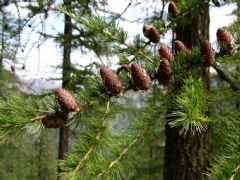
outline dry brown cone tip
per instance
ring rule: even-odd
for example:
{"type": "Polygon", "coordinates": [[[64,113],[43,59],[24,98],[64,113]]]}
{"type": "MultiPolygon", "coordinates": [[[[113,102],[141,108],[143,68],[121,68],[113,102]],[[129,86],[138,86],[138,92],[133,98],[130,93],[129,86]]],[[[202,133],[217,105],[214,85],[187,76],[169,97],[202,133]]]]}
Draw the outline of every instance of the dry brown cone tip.
{"type": "Polygon", "coordinates": [[[163,58],[160,64],[159,68],[157,72],[157,76],[159,83],[165,85],[169,85],[171,83],[173,75],[173,71],[172,70],[171,65],[167,59],[165,58],[163,58]]]}
{"type": "Polygon", "coordinates": [[[45,116],[42,120],[42,122],[45,128],[58,128],[62,127],[66,124],[67,120],[67,115],[66,113],[62,114],[64,113],[56,113],[54,114],[50,114],[45,116]]]}
{"type": "Polygon", "coordinates": [[[62,111],[67,112],[79,112],[80,110],[80,109],[77,103],[75,98],[66,90],[62,88],[59,88],[55,90],[55,96],[62,111]]]}
{"type": "Polygon", "coordinates": [[[142,68],[140,64],[136,63],[134,63],[131,65],[132,77],[134,82],[134,86],[139,89],[142,90],[146,90],[150,88],[152,82],[150,77],[144,68],[142,68]]]}
{"type": "Polygon", "coordinates": [[[206,66],[211,66],[215,61],[215,52],[211,45],[212,44],[208,41],[207,40],[203,41],[203,42],[201,46],[201,52],[203,56],[204,60],[203,58],[203,64],[206,66]]]}
{"type": "Polygon", "coordinates": [[[184,44],[185,43],[180,42],[182,41],[176,40],[175,39],[174,46],[177,52],[182,51],[185,55],[189,54],[189,50],[188,49],[184,44]]]}
{"type": "Polygon", "coordinates": [[[230,32],[228,31],[226,27],[221,27],[223,28],[219,28],[217,31],[217,39],[219,43],[223,43],[223,45],[225,44],[229,53],[231,53],[235,50],[236,46],[234,39],[230,32]]]}
{"type": "Polygon", "coordinates": [[[101,67],[100,70],[100,74],[105,86],[107,89],[107,90],[111,92],[112,93],[110,94],[115,96],[120,94],[120,96],[123,92],[123,86],[117,75],[111,71],[111,70],[106,67],[101,67]]]}
{"type": "Polygon", "coordinates": [[[179,9],[175,3],[174,2],[170,2],[168,8],[168,13],[172,15],[174,17],[178,16],[180,13],[179,9]]]}
{"type": "Polygon", "coordinates": [[[159,51],[161,57],[164,58],[165,58],[169,61],[173,61],[174,57],[171,50],[165,45],[161,45],[158,51],[159,51]]]}
{"type": "Polygon", "coordinates": [[[158,43],[160,40],[160,34],[158,30],[153,26],[146,24],[144,24],[143,27],[143,32],[144,36],[148,38],[151,42],[156,43],[158,43]]]}

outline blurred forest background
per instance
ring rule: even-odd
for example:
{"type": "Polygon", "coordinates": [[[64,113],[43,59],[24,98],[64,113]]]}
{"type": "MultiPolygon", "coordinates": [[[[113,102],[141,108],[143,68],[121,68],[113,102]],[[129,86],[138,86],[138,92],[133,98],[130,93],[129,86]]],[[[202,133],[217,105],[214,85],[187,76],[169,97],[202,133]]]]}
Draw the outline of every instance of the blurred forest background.
{"type": "MultiPolygon", "coordinates": [[[[8,96],[20,94],[27,98],[33,97],[40,101],[58,87],[63,87],[74,92],[83,91],[88,84],[88,79],[99,75],[99,67],[104,65],[116,70],[122,64],[126,61],[126,57],[114,53],[107,43],[102,42],[97,33],[86,28],[55,8],[62,4],[79,17],[100,15],[110,22],[115,22],[127,32],[129,40],[133,40],[137,34],[143,37],[142,28],[144,23],[152,24],[161,30],[161,42],[171,47],[175,37],[173,29],[163,29],[164,22],[168,22],[167,6],[170,1],[164,0],[151,0],[147,1],[135,0],[125,0],[121,1],[109,0],[69,0],[57,1],[37,0],[33,1],[1,0],[0,5],[1,14],[0,23],[0,44],[1,48],[0,57],[0,94],[3,100],[8,96]]],[[[70,129],[66,127],[58,129],[42,129],[40,136],[25,135],[20,140],[12,138],[0,145],[0,179],[7,180],[48,180],[57,179],[58,173],[58,158],[63,159],[66,146],[63,141],[67,133],[69,137],[69,145],[73,141],[82,127],[78,125],[75,129],[70,129]]],[[[222,57],[218,59],[222,66],[236,83],[227,80],[223,81],[214,68],[210,68],[211,84],[211,118],[213,151],[214,157],[221,155],[224,142],[221,138],[221,128],[228,125],[226,118],[239,117],[239,108],[240,56],[239,52],[229,57],[222,57]]],[[[144,143],[133,149],[137,159],[133,169],[124,179],[163,179],[165,140],[165,127],[166,123],[165,114],[161,113],[155,120],[155,124],[145,136],[144,143]]],[[[118,114],[110,125],[123,133],[121,129],[132,130],[130,121],[138,113],[133,109],[145,107],[155,103],[163,103],[161,99],[167,90],[156,83],[153,83],[152,89],[146,92],[139,92],[129,91],[122,97],[115,100],[126,107],[126,111],[118,114]]],[[[239,12],[240,2],[236,1],[217,1],[209,2],[210,24],[210,40],[217,50],[216,35],[216,30],[223,26],[228,26],[237,42],[240,42],[239,21],[239,12]]],[[[156,54],[159,44],[151,44],[149,49],[156,54]]],[[[158,111],[168,111],[164,108],[158,111]]]]}

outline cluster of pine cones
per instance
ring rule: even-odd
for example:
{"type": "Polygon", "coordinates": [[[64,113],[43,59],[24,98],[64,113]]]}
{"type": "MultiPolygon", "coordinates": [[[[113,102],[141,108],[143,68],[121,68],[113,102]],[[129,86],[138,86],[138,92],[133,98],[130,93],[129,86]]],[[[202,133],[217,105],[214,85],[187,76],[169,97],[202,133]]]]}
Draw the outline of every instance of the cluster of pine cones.
{"type": "MultiPolygon", "coordinates": [[[[166,85],[170,84],[173,78],[173,71],[170,63],[174,63],[174,56],[171,50],[165,45],[161,45],[159,49],[159,53],[162,59],[159,66],[156,76],[160,84],[166,85]]],[[[123,64],[122,68],[129,72],[131,72],[132,78],[134,82],[134,88],[142,90],[148,90],[151,86],[152,80],[150,76],[146,71],[139,63],[135,62],[131,64],[131,68],[128,64],[123,64]]],[[[106,88],[111,94],[116,96],[124,92],[124,88],[121,81],[116,74],[106,67],[102,67],[100,70],[100,74],[104,84],[106,88]]],[[[215,52],[211,45],[210,41],[204,40],[201,45],[201,53],[203,61],[202,65],[209,67],[215,62],[215,52]]],[[[218,29],[217,34],[217,39],[219,43],[224,44],[226,49],[227,47],[227,52],[230,53],[234,51],[235,47],[234,40],[232,36],[225,27],[218,29]]],[[[145,37],[149,39],[150,42],[154,43],[158,43],[160,40],[160,34],[158,30],[153,26],[144,23],[143,28],[143,33],[145,37]]],[[[174,44],[175,49],[176,53],[181,52],[187,56],[189,55],[189,50],[180,40],[176,40],[174,44]]],[[[174,2],[170,2],[168,8],[168,12],[172,17],[176,17],[180,15],[179,9],[174,2]]]]}
{"type": "MultiPolygon", "coordinates": [[[[55,89],[55,96],[61,111],[56,113],[47,114],[42,120],[43,125],[47,128],[56,128],[63,127],[67,122],[69,112],[79,112],[81,109],[76,100],[69,92],[62,88],[55,89]]],[[[173,71],[171,65],[174,61],[174,56],[171,50],[165,45],[161,45],[159,49],[159,53],[162,59],[159,66],[156,76],[160,84],[167,85],[171,83],[173,75],[173,71]]],[[[121,68],[128,72],[131,72],[132,78],[134,82],[134,88],[142,90],[146,90],[150,88],[152,83],[152,79],[145,69],[141,67],[140,63],[135,62],[130,65],[128,64],[123,64],[121,68]]],[[[122,83],[116,74],[107,67],[101,67],[100,72],[101,77],[104,83],[107,90],[114,96],[124,93],[124,88],[122,83]]],[[[226,27],[222,27],[217,30],[217,39],[220,44],[220,50],[230,54],[235,51],[236,47],[233,36],[229,33],[226,27]]],[[[202,42],[201,49],[201,53],[203,61],[202,65],[209,67],[215,62],[215,52],[212,47],[209,41],[206,40],[202,42]]],[[[157,43],[160,41],[160,33],[155,27],[150,25],[144,24],[143,29],[143,33],[145,37],[149,39],[150,42],[157,43]]],[[[174,46],[176,53],[180,52],[188,56],[189,54],[189,49],[180,41],[176,39],[174,46]]],[[[177,17],[180,13],[180,12],[177,6],[174,2],[170,2],[169,5],[168,11],[173,17],[177,17]]]]}

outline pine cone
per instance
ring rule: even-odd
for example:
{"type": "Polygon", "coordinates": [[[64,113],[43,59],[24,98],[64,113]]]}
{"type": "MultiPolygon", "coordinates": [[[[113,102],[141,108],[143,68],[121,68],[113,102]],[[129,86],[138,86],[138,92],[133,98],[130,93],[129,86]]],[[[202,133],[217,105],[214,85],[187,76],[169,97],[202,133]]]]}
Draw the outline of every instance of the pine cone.
{"type": "Polygon", "coordinates": [[[55,95],[58,102],[60,106],[62,111],[67,112],[71,112],[71,111],[75,112],[79,112],[80,110],[80,109],[75,99],[69,92],[62,88],[59,88],[55,90],[55,95]]]}
{"type": "Polygon", "coordinates": [[[113,94],[111,95],[118,95],[122,93],[123,91],[123,87],[121,82],[115,73],[114,73],[106,67],[101,67],[100,70],[100,74],[103,81],[108,91],[109,91],[113,94]]]}
{"type": "Polygon", "coordinates": [[[132,77],[134,82],[134,86],[139,89],[144,90],[146,90],[150,88],[151,86],[151,79],[147,72],[146,71],[146,70],[141,67],[140,64],[136,63],[134,63],[131,65],[132,77]]]}
{"type": "Polygon", "coordinates": [[[126,72],[130,72],[130,66],[127,64],[123,64],[121,65],[122,69],[124,69],[126,72]]]}
{"type": "Polygon", "coordinates": [[[160,49],[159,47],[159,52],[162,58],[166,58],[167,60],[171,61],[175,58],[174,57],[170,49],[165,45],[161,45],[160,49]]]}
{"type": "Polygon", "coordinates": [[[152,26],[147,24],[144,24],[143,27],[143,32],[144,36],[148,38],[148,35],[150,30],[152,26]]]}
{"type": "Polygon", "coordinates": [[[174,45],[177,52],[178,51],[182,51],[185,55],[189,54],[189,50],[188,49],[184,44],[185,43],[180,42],[182,41],[176,40],[175,41],[174,45]]]}
{"type": "MultiPolygon", "coordinates": [[[[226,47],[229,53],[232,53],[235,49],[236,47],[234,39],[230,32],[229,33],[226,27],[221,27],[223,28],[219,28],[217,31],[217,39],[219,43],[224,43],[222,44],[227,46],[226,47]]],[[[221,47],[221,51],[222,50],[224,51],[223,47],[221,47]]]]}
{"type": "Polygon", "coordinates": [[[170,64],[168,60],[164,58],[163,59],[160,64],[157,74],[157,76],[159,83],[160,83],[164,85],[169,85],[171,83],[172,79],[173,72],[170,64]]]}
{"type": "Polygon", "coordinates": [[[42,119],[42,122],[45,128],[58,128],[62,127],[66,124],[67,120],[67,114],[57,113],[53,114],[45,115],[47,116],[42,119]]]}
{"type": "Polygon", "coordinates": [[[168,8],[168,13],[170,14],[174,17],[175,17],[180,14],[180,12],[177,6],[174,2],[170,2],[168,8]]]}
{"type": "Polygon", "coordinates": [[[204,62],[203,62],[205,66],[211,66],[215,61],[215,52],[211,45],[212,44],[208,41],[207,40],[203,41],[203,42],[201,46],[201,52],[203,56],[204,60],[204,62]]]}
{"type": "Polygon", "coordinates": [[[156,43],[158,43],[160,40],[160,34],[158,30],[153,26],[145,24],[143,26],[143,32],[144,36],[148,38],[151,42],[156,43]]]}

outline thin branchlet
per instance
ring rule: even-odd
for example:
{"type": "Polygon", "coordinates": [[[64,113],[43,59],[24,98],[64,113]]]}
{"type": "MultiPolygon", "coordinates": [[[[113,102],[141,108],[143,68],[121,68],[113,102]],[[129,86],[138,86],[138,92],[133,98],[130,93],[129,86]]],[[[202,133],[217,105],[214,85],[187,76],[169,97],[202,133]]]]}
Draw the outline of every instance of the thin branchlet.
{"type": "Polygon", "coordinates": [[[125,156],[126,156],[128,152],[132,147],[132,145],[133,147],[135,143],[136,144],[141,137],[145,134],[148,128],[146,125],[143,130],[138,134],[136,136],[128,145],[127,147],[123,149],[123,150],[117,158],[112,161],[111,162],[108,167],[107,169],[103,170],[97,175],[97,179],[101,179],[106,173],[107,172],[114,166],[121,161],[124,157],[125,156]]]}
{"type": "MultiPolygon", "coordinates": [[[[96,145],[94,142],[89,148],[88,150],[82,159],[79,160],[79,162],[74,170],[76,172],[78,172],[86,159],[88,159],[88,158],[94,150],[96,146],[96,145]]],[[[106,122],[107,118],[110,108],[110,101],[107,101],[105,108],[105,112],[104,112],[105,114],[103,118],[101,120],[103,126],[106,122]]],[[[96,136],[95,138],[97,142],[100,139],[103,132],[101,131],[99,131],[96,136]]]]}

